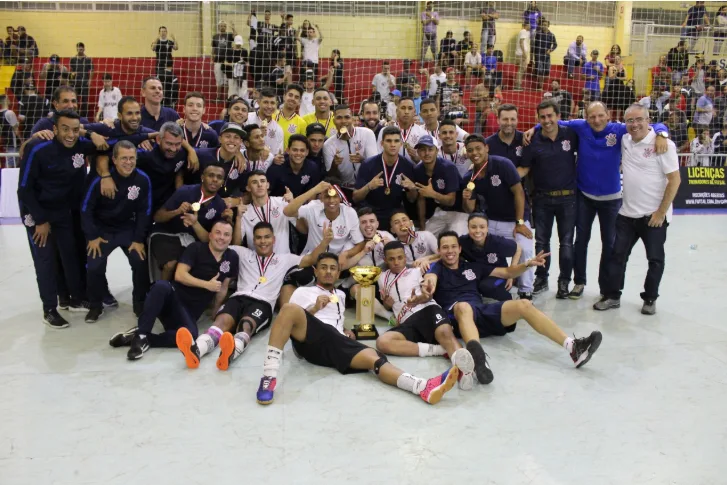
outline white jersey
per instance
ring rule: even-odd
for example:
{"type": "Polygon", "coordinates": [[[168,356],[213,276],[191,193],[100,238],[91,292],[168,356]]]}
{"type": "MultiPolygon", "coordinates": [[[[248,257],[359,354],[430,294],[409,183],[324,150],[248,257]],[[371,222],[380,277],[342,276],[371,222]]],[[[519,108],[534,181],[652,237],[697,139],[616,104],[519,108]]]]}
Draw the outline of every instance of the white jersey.
{"type": "MultiPolygon", "coordinates": [[[[403,130],[397,124],[393,125],[399,127],[401,131],[402,145],[399,155],[416,164],[411,158],[405,146],[408,145],[413,148],[422,136],[429,134],[424,127],[425,126],[414,123],[407,130],[403,130]]],[[[383,152],[382,138],[384,130],[383,128],[379,133],[377,143],[378,141],[378,154],[383,152]]]]}
{"type": "Polygon", "coordinates": [[[102,89],[99,94],[99,98],[98,107],[102,109],[102,119],[118,119],[118,103],[122,97],[122,94],[118,87],[114,87],[109,91],[102,89]]]}
{"type": "Polygon", "coordinates": [[[379,154],[375,135],[373,131],[365,127],[353,127],[353,134],[349,140],[342,140],[339,133],[328,138],[325,142],[323,148],[323,157],[325,164],[326,171],[330,171],[333,163],[334,156],[339,153],[343,160],[338,167],[341,177],[343,185],[353,187],[360,164],[353,164],[350,160],[350,154],[358,153],[364,157],[362,161],[379,154]]]}
{"type": "Polygon", "coordinates": [[[450,161],[457,167],[460,177],[464,177],[465,174],[470,170],[472,163],[467,154],[463,143],[458,142],[456,151],[452,154],[448,154],[441,150],[440,156],[446,160],[450,161]]]}
{"type": "Polygon", "coordinates": [[[413,289],[416,295],[420,295],[423,278],[420,270],[416,268],[407,268],[398,274],[394,274],[389,270],[385,271],[379,276],[378,281],[382,302],[386,295],[391,297],[394,302],[392,310],[397,319],[397,323],[402,323],[413,314],[425,307],[438,304],[434,300],[411,307],[406,304],[407,300],[411,298],[413,289]]]}
{"type": "Polygon", "coordinates": [[[239,274],[237,282],[237,290],[232,296],[248,296],[269,303],[273,309],[279,297],[284,278],[290,268],[297,266],[301,260],[301,256],[288,253],[283,255],[275,252],[270,257],[264,258],[258,257],[256,251],[240,246],[233,245],[229,247],[239,255],[239,274]],[[260,282],[260,276],[264,276],[264,282],[260,282]]]}
{"type": "Polygon", "coordinates": [[[407,242],[403,242],[407,264],[410,265],[416,260],[423,257],[431,255],[436,253],[438,248],[438,244],[436,236],[432,233],[428,231],[416,231],[416,237],[407,242]]]}
{"type": "Polygon", "coordinates": [[[313,104],[313,92],[309,93],[306,91],[302,94],[299,114],[301,117],[311,113],[315,112],[315,108],[313,104]]]}
{"type": "Polygon", "coordinates": [[[291,220],[283,214],[283,209],[289,204],[281,197],[268,197],[268,202],[262,207],[257,207],[253,202],[248,206],[247,210],[243,216],[243,228],[247,241],[247,248],[254,249],[253,230],[256,224],[262,221],[268,222],[273,226],[275,238],[274,252],[280,254],[285,254],[290,252],[289,241],[289,224],[291,220]]]}
{"type": "MultiPolygon", "coordinates": [[[[267,134],[265,137],[265,144],[269,147],[271,154],[275,155],[282,152],[284,148],[284,133],[281,127],[276,123],[274,119],[267,122],[267,134]]],[[[247,121],[245,125],[255,124],[262,127],[262,122],[257,113],[255,112],[249,114],[247,121]]]]}
{"type": "Polygon", "coordinates": [[[318,297],[322,295],[330,296],[334,293],[338,299],[337,303],[330,302],[314,315],[318,320],[334,327],[342,334],[344,334],[344,325],[343,327],[345,308],[345,294],[340,290],[334,290],[331,292],[318,286],[298,287],[291,296],[290,302],[299,306],[305,309],[315,304],[318,297]]]}
{"type": "MultiPolygon", "coordinates": [[[[434,138],[437,142],[441,149],[442,144],[441,139],[439,135],[439,121],[437,124],[437,128],[433,131],[428,130],[425,125],[424,127],[428,134],[434,138]]],[[[457,141],[463,143],[467,136],[469,136],[469,133],[460,127],[458,126],[456,127],[457,137],[457,141]]]]}
{"type": "MultiPolygon", "coordinates": [[[[340,211],[338,216],[332,223],[334,238],[328,246],[327,251],[339,254],[345,247],[347,242],[351,241],[354,245],[364,240],[360,231],[358,217],[356,211],[352,208],[342,203],[340,206],[340,211]]],[[[318,200],[313,200],[299,209],[298,214],[298,218],[302,218],[307,222],[308,230],[308,234],[307,243],[302,254],[307,254],[311,252],[322,242],[323,236],[323,228],[324,224],[331,224],[331,221],[326,217],[323,204],[318,200]]]]}
{"type": "MultiPolygon", "coordinates": [[[[385,269],[384,239],[389,242],[395,240],[393,235],[386,231],[378,230],[377,234],[382,238],[381,242],[377,243],[372,251],[366,253],[356,264],[356,266],[377,266],[385,269]]],[[[351,275],[340,284],[343,288],[349,288],[355,284],[355,281],[351,275]]],[[[353,248],[354,244],[350,241],[345,244],[344,251],[353,248]]]]}
{"type": "Polygon", "coordinates": [[[442,73],[438,75],[434,73],[429,76],[429,85],[428,94],[430,98],[436,97],[440,84],[446,83],[446,75],[443,71],[442,73]]]}

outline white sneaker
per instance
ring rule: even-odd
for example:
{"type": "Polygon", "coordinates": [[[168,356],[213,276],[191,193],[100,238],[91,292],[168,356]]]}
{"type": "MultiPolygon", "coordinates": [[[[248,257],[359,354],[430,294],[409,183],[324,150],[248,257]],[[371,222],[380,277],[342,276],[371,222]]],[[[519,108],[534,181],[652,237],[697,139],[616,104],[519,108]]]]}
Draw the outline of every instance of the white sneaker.
{"type": "Polygon", "coordinates": [[[458,382],[459,388],[462,390],[472,390],[474,383],[474,379],[473,375],[474,367],[474,360],[470,352],[464,348],[460,348],[453,354],[452,361],[453,365],[456,365],[460,370],[460,374],[458,382]]]}
{"type": "Polygon", "coordinates": [[[458,384],[460,390],[467,391],[472,390],[474,383],[474,375],[473,371],[468,373],[460,373],[458,384]]]}

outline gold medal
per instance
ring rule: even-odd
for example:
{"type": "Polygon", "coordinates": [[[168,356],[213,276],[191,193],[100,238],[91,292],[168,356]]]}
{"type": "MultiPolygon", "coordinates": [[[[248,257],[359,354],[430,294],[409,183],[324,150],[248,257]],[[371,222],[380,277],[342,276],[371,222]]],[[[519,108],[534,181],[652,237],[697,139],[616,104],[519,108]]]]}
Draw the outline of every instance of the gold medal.
{"type": "Polygon", "coordinates": [[[385,195],[390,195],[391,191],[389,187],[387,187],[384,192],[385,192],[385,195]]]}
{"type": "Polygon", "coordinates": [[[268,121],[263,119],[261,124],[262,128],[266,128],[268,125],[268,121]]]}
{"type": "Polygon", "coordinates": [[[330,302],[336,304],[338,303],[339,299],[336,295],[331,295],[329,299],[330,302]]]}
{"type": "Polygon", "coordinates": [[[197,212],[200,210],[201,206],[202,205],[198,202],[193,202],[191,206],[193,211],[196,212],[197,212]]]}
{"type": "Polygon", "coordinates": [[[377,234],[371,239],[377,244],[381,242],[381,236],[378,234],[377,234]]]}
{"type": "Polygon", "coordinates": [[[467,184],[466,188],[471,191],[473,191],[476,187],[475,183],[471,181],[467,184]]]}
{"type": "Polygon", "coordinates": [[[265,276],[260,276],[258,280],[260,284],[262,284],[266,283],[267,279],[265,276]]]}
{"type": "Polygon", "coordinates": [[[339,131],[341,135],[344,135],[348,133],[346,128],[341,128],[339,131]]]}
{"type": "Polygon", "coordinates": [[[336,196],[337,193],[335,189],[334,188],[330,188],[327,192],[327,195],[331,197],[336,196]]]}

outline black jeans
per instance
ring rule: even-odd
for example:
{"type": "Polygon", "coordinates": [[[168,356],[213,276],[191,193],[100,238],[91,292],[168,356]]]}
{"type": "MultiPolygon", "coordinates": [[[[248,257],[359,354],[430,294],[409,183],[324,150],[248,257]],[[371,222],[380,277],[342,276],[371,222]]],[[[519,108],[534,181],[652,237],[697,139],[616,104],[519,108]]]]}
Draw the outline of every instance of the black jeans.
{"type": "Polygon", "coordinates": [[[607,298],[616,299],[620,298],[624,285],[626,265],[631,252],[634,246],[639,239],[643,241],[648,262],[648,269],[641,298],[645,301],[655,301],[658,297],[658,290],[665,266],[665,254],[664,245],[666,241],[668,223],[665,220],[661,227],[648,227],[650,216],[635,219],[618,214],[616,221],[616,236],[611,257],[608,266],[608,276],[604,293],[607,298]]]}
{"type": "MultiPolygon", "coordinates": [[[[554,197],[543,194],[537,194],[533,200],[533,216],[535,227],[535,244],[536,254],[541,251],[550,252],[550,243],[554,220],[557,224],[558,237],[560,245],[559,250],[559,266],[560,272],[558,281],[570,282],[573,266],[574,257],[573,246],[576,217],[576,195],[560,196],[554,197]]],[[[545,265],[536,268],[536,276],[547,279],[551,258],[547,257],[545,265]]]]}

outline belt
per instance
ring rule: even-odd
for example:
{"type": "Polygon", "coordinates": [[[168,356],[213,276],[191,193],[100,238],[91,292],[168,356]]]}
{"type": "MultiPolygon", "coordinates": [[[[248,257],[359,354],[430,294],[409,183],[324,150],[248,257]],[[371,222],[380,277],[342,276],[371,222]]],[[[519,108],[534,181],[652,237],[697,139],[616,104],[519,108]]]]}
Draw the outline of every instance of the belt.
{"type": "Polygon", "coordinates": [[[575,194],[575,190],[555,190],[557,191],[543,192],[542,191],[541,195],[545,195],[553,197],[555,197],[573,195],[575,194]]]}

